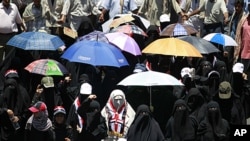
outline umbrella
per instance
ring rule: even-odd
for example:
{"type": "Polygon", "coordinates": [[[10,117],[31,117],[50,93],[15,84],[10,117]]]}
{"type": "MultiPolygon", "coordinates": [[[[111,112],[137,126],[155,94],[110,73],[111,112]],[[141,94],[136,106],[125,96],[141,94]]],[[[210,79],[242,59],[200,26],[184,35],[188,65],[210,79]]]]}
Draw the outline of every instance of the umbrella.
{"type": "Polygon", "coordinates": [[[231,37],[225,34],[219,33],[211,33],[207,35],[202,38],[204,39],[211,42],[219,44],[225,46],[237,46],[237,44],[235,40],[231,37]]]}
{"type": "Polygon", "coordinates": [[[151,95],[151,86],[185,86],[180,81],[173,76],[172,75],[160,72],[152,71],[145,71],[147,72],[143,72],[132,74],[126,77],[117,84],[117,85],[130,86],[146,86],[150,87],[150,106],[152,106],[151,95]]]}
{"type": "Polygon", "coordinates": [[[95,31],[90,32],[90,33],[78,38],[77,41],[87,40],[90,41],[100,41],[104,42],[109,43],[109,42],[106,36],[105,37],[105,33],[100,31],[95,30],[95,31]]]}
{"type": "Polygon", "coordinates": [[[117,85],[130,86],[183,86],[183,84],[177,79],[173,76],[172,75],[160,72],[152,71],[147,71],[143,72],[132,74],[128,76],[118,83],[117,85]]]}
{"type": "Polygon", "coordinates": [[[176,24],[171,24],[166,27],[160,32],[160,36],[171,36],[169,37],[178,36],[189,35],[194,34],[198,32],[193,26],[187,24],[175,23],[176,24]]]}
{"type": "Polygon", "coordinates": [[[151,54],[172,55],[170,56],[181,56],[198,57],[202,57],[201,53],[197,50],[194,46],[187,42],[179,39],[177,38],[164,38],[162,39],[158,39],[154,41],[147,46],[142,50],[142,53],[151,54]]]}
{"type": "Polygon", "coordinates": [[[82,40],[84,41],[77,42],[70,46],[64,53],[61,57],[62,58],[66,59],[72,62],[76,62],[90,64],[94,66],[110,66],[119,67],[128,65],[128,63],[126,59],[123,55],[121,51],[116,47],[108,43],[95,41],[90,41],[82,40]]]}
{"type": "Polygon", "coordinates": [[[56,50],[60,47],[62,47],[64,46],[64,42],[60,39],[60,37],[43,32],[23,32],[23,33],[16,35],[10,39],[7,43],[7,45],[13,46],[19,48],[26,50],[56,50]]]}
{"type": "Polygon", "coordinates": [[[202,54],[209,54],[215,52],[220,52],[220,50],[213,45],[213,44],[206,40],[202,38],[193,36],[180,36],[182,37],[178,37],[178,38],[191,44],[202,54]]]}
{"type": "Polygon", "coordinates": [[[133,38],[128,35],[121,32],[115,32],[113,33],[107,33],[106,36],[108,38],[109,42],[115,45],[121,49],[123,51],[125,51],[132,54],[136,56],[139,55],[141,55],[141,51],[140,48],[137,43],[133,38]]]}
{"type": "Polygon", "coordinates": [[[112,27],[115,28],[122,24],[130,22],[134,20],[134,18],[130,15],[124,15],[126,16],[122,16],[118,18],[114,19],[113,20],[110,24],[109,27],[112,28],[112,27]]]}
{"type": "Polygon", "coordinates": [[[49,76],[54,75],[63,76],[63,75],[68,73],[67,69],[60,63],[58,61],[51,59],[38,59],[40,60],[36,60],[32,62],[28,65],[25,68],[25,70],[29,71],[30,73],[41,74],[39,75],[49,76]]]}
{"type": "Polygon", "coordinates": [[[120,22],[120,24],[122,24],[128,22],[132,22],[136,24],[134,25],[139,25],[137,26],[141,25],[140,27],[144,29],[147,29],[150,25],[150,21],[149,21],[146,19],[136,14],[118,14],[113,18],[109,19],[109,20],[102,24],[102,28],[103,32],[108,32],[112,26],[111,24],[113,21],[114,20],[118,17],[118,19],[121,17],[126,16],[127,19],[125,20],[120,22]],[[128,18],[128,17],[132,17],[132,18],[128,18]],[[133,18],[133,20],[131,19],[133,18]],[[132,20],[129,20],[130,19],[132,20]],[[141,27],[142,26],[144,27],[141,27]]]}
{"type": "Polygon", "coordinates": [[[147,34],[139,27],[135,25],[131,25],[127,24],[128,25],[122,25],[117,27],[110,30],[110,33],[115,32],[122,32],[127,34],[131,36],[134,34],[138,34],[140,35],[147,36],[147,34]]]}

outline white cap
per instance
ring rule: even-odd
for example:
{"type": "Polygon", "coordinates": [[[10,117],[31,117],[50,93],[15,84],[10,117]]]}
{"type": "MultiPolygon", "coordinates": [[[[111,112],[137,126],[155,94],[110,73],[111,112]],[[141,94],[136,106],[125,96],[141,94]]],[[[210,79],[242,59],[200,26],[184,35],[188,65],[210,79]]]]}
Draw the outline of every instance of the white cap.
{"type": "Polygon", "coordinates": [[[80,94],[88,95],[92,94],[92,86],[88,83],[83,83],[80,88],[80,94]]]}
{"type": "Polygon", "coordinates": [[[170,15],[168,14],[162,14],[160,17],[160,22],[170,22],[170,15]]]}
{"type": "Polygon", "coordinates": [[[187,67],[184,67],[183,69],[182,67],[181,74],[182,79],[185,75],[189,75],[187,76],[191,77],[190,71],[191,73],[191,68],[187,67]]]}
{"type": "Polygon", "coordinates": [[[233,69],[233,73],[239,72],[237,73],[243,73],[244,69],[244,65],[241,63],[236,63],[235,65],[234,63],[233,69]]]}

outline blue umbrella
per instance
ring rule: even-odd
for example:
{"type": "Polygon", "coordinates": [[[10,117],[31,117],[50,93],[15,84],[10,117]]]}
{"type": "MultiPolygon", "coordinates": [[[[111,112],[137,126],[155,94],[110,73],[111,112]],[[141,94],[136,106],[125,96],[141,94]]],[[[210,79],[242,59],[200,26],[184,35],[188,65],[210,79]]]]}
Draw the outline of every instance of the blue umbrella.
{"type": "Polygon", "coordinates": [[[109,43],[109,41],[105,35],[105,33],[104,32],[95,30],[96,31],[90,32],[90,33],[78,38],[77,41],[87,40],[90,41],[100,41],[104,42],[109,43]]]}
{"type": "Polygon", "coordinates": [[[24,50],[56,50],[60,47],[62,47],[64,46],[64,42],[62,41],[60,37],[43,32],[23,32],[23,33],[16,35],[10,39],[7,43],[7,45],[8,45],[23,49],[24,50]]]}
{"type": "Polygon", "coordinates": [[[207,35],[202,38],[204,39],[211,42],[219,44],[225,46],[237,46],[237,43],[236,42],[232,37],[225,34],[219,33],[211,33],[207,35]]]}
{"type": "Polygon", "coordinates": [[[69,60],[71,62],[76,62],[90,64],[94,66],[108,66],[119,67],[128,65],[128,63],[126,59],[123,55],[121,51],[119,49],[112,45],[104,42],[92,41],[83,40],[75,43],[68,48],[61,57],[62,58],[69,60]]]}

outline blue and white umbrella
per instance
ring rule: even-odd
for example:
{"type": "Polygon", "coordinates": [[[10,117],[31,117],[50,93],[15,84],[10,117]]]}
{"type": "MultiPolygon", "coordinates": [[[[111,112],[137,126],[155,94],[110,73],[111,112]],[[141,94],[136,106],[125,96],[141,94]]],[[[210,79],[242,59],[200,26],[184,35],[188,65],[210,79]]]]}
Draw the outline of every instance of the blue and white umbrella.
{"type": "Polygon", "coordinates": [[[6,44],[15,47],[20,48],[24,50],[56,50],[59,48],[64,46],[65,44],[61,39],[60,37],[43,32],[23,32],[23,33],[16,35],[10,39],[6,44]]]}
{"type": "Polygon", "coordinates": [[[126,59],[122,53],[120,49],[119,49],[115,46],[111,45],[111,44],[99,41],[90,41],[84,40],[75,43],[68,48],[61,57],[62,58],[69,60],[71,62],[75,62],[89,64],[95,66],[107,66],[120,67],[129,65],[126,59]]]}
{"type": "Polygon", "coordinates": [[[202,38],[204,39],[211,42],[219,44],[225,46],[236,46],[238,45],[235,40],[231,37],[225,34],[219,33],[211,33],[207,35],[202,38]]]}

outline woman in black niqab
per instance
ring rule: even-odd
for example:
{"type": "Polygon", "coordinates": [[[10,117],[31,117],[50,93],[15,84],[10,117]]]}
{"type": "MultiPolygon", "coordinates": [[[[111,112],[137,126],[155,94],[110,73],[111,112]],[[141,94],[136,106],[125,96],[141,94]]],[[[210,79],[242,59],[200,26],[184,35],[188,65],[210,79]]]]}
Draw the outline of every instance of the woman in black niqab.
{"type": "Polygon", "coordinates": [[[153,118],[152,114],[150,111],[149,107],[147,105],[141,104],[143,105],[138,106],[135,118],[133,122],[128,131],[127,137],[127,141],[162,141],[164,140],[164,136],[157,121],[153,118]]]}
{"type": "Polygon", "coordinates": [[[9,141],[14,140],[18,138],[22,141],[23,137],[23,131],[24,127],[29,115],[28,114],[28,110],[30,102],[30,98],[25,88],[17,82],[17,80],[13,78],[7,78],[4,83],[4,87],[2,95],[0,97],[1,101],[0,104],[2,108],[11,109],[16,117],[18,118],[18,122],[21,128],[16,131],[14,130],[13,126],[10,121],[8,116],[7,115],[3,117],[0,118],[1,132],[0,136],[1,138],[0,140],[7,140],[9,141]]]}
{"type": "Polygon", "coordinates": [[[222,118],[220,109],[219,104],[215,101],[210,101],[207,105],[207,115],[205,119],[201,122],[197,132],[197,134],[199,137],[200,141],[205,141],[209,140],[218,141],[229,141],[230,133],[230,127],[228,121],[222,118]]]}

